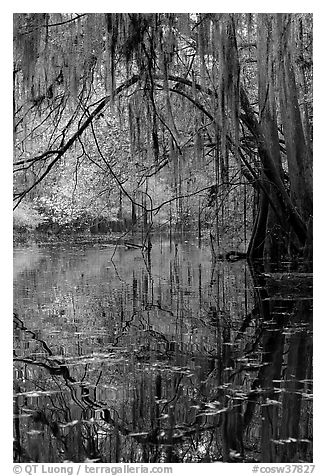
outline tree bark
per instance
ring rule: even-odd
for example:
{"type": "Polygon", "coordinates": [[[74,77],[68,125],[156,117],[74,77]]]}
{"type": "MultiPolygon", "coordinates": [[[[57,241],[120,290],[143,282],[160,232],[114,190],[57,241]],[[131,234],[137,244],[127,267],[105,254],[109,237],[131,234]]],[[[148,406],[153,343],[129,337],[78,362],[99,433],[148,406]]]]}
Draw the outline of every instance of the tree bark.
{"type": "Polygon", "coordinates": [[[277,14],[277,41],[279,56],[277,63],[279,66],[278,76],[279,80],[280,100],[280,105],[286,148],[290,181],[291,198],[295,207],[299,210],[302,217],[307,221],[312,213],[312,160],[310,149],[306,144],[300,111],[298,99],[297,87],[294,68],[294,62],[292,57],[290,33],[290,24],[292,20],[290,14],[277,14]]]}
{"type": "Polygon", "coordinates": [[[277,200],[277,204],[281,214],[283,215],[284,223],[288,221],[296,234],[301,245],[304,246],[307,238],[307,231],[305,223],[295,207],[287,192],[280,176],[280,174],[274,163],[267,145],[267,140],[263,132],[261,127],[256,118],[243,87],[241,87],[241,93],[240,95],[242,108],[244,112],[241,114],[241,118],[255,137],[257,144],[259,157],[260,157],[264,173],[266,177],[274,188],[277,200]]]}
{"type": "MultiPolygon", "coordinates": [[[[269,151],[270,156],[274,163],[275,168],[281,176],[282,167],[279,143],[277,119],[274,82],[274,65],[272,53],[272,31],[271,16],[266,14],[262,14],[258,16],[257,27],[257,50],[258,72],[258,91],[259,111],[261,127],[267,141],[266,145],[269,151]]],[[[281,256],[287,248],[285,239],[287,235],[285,221],[280,225],[277,217],[272,207],[268,204],[266,224],[266,234],[263,253],[265,259],[269,261],[278,262],[281,256]]],[[[277,194],[272,186],[266,185],[270,196],[273,203],[277,203],[277,194]]]]}

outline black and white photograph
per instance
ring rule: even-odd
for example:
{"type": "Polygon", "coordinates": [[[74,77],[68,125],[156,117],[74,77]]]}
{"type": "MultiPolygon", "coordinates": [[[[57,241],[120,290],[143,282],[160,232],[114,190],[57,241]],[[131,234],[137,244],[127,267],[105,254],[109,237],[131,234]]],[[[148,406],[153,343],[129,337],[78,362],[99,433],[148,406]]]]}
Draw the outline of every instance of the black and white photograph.
{"type": "MultiPolygon", "coordinates": [[[[313,429],[313,13],[190,13],[186,13],[12,13],[13,176],[13,308],[13,453],[14,473],[37,464],[53,464],[52,473],[78,467],[95,474],[114,464],[128,474],[136,463],[140,472],[172,473],[176,463],[250,463],[248,475],[279,467],[306,474],[314,472],[313,429]]],[[[221,8],[214,2],[212,11],[221,8]]]]}

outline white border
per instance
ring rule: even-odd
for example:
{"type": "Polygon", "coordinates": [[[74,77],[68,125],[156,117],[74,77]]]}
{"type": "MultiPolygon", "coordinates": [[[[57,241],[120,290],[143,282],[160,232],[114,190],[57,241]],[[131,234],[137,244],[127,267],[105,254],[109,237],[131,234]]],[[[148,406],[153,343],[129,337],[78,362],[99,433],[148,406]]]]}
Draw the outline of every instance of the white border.
{"type": "MultiPolygon", "coordinates": [[[[216,1],[186,2],[179,2],[167,0],[160,5],[150,2],[131,2],[121,1],[112,3],[111,11],[128,12],[188,12],[206,12],[210,11],[231,12],[312,12],[314,16],[314,186],[314,353],[314,386],[315,390],[314,409],[314,461],[317,466],[313,474],[317,475],[322,474],[324,446],[324,420],[325,416],[324,401],[325,396],[324,389],[325,374],[323,356],[326,317],[323,312],[323,301],[326,265],[325,260],[325,196],[324,192],[326,179],[325,165],[326,161],[324,140],[325,134],[325,121],[324,116],[326,111],[324,86],[325,80],[324,60],[325,56],[325,31],[326,23],[325,8],[321,2],[283,1],[264,2],[260,1],[242,2],[236,1],[220,2],[216,1]],[[118,4],[119,10],[114,9],[118,4]]],[[[1,228],[0,240],[1,261],[0,276],[1,308],[2,313],[1,356],[2,382],[1,403],[2,413],[6,418],[2,425],[1,458],[4,463],[1,474],[12,474],[12,382],[12,281],[12,170],[11,166],[12,158],[12,16],[13,12],[42,12],[45,8],[44,2],[29,2],[16,1],[1,7],[2,26],[0,30],[1,60],[1,148],[1,159],[2,163],[0,180],[1,228]]],[[[46,11],[63,12],[102,12],[111,4],[106,2],[77,2],[57,1],[52,5],[47,5],[46,11]]],[[[230,475],[233,471],[242,474],[251,474],[251,464],[233,465],[227,464],[217,470],[230,475]]],[[[175,465],[174,475],[184,471],[194,473],[199,469],[193,464],[182,470],[181,465],[175,465]]],[[[205,468],[200,467],[200,471],[216,474],[217,467],[213,464],[205,464],[205,468]]]]}

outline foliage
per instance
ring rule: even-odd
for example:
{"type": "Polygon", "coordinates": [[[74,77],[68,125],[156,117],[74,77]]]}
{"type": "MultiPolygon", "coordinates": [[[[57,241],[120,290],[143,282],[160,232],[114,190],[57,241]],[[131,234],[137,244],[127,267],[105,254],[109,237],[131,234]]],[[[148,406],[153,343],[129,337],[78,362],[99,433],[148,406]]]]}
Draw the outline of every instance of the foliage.
{"type": "Polygon", "coordinates": [[[38,208],[35,204],[31,202],[26,201],[21,204],[21,206],[15,210],[13,216],[13,224],[15,229],[28,230],[32,230],[36,228],[44,222],[46,218],[43,214],[39,212],[38,208]]]}
{"type": "Polygon", "coordinates": [[[154,218],[183,227],[202,227],[202,221],[215,230],[218,241],[233,220],[232,229],[238,229],[245,243],[249,228],[253,230],[248,252],[257,256],[266,253],[275,257],[277,245],[273,230],[277,229],[283,252],[292,247],[300,251],[306,246],[309,234],[306,224],[312,220],[312,94],[312,20],[310,14],[170,14],[104,13],[100,14],[18,14],[14,16],[15,138],[15,207],[27,196],[35,197],[49,216],[61,223],[77,219],[87,212],[92,216],[122,217],[128,215],[147,226],[154,218]],[[212,186],[219,190],[212,201],[212,186]],[[235,212],[235,202],[242,215],[235,212]]]}

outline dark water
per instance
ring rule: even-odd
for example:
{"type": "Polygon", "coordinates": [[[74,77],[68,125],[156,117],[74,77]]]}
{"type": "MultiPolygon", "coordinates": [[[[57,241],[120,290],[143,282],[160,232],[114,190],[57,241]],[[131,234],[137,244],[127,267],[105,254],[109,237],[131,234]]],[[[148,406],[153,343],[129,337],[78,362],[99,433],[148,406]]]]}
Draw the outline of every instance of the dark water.
{"type": "Polygon", "coordinates": [[[112,263],[113,246],[95,245],[52,245],[14,249],[14,459],[18,462],[54,462],[95,460],[101,462],[212,462],[216,461],[312,462],[312,302],[310,277],[288,273],[268,274],[252,273],[245,261],[211,263],[210,249],[200,248],[190,241],[171,242],[160,238],[153,246],[150,262],[143,258],[140,251],[118,248],[112,263]]]}

